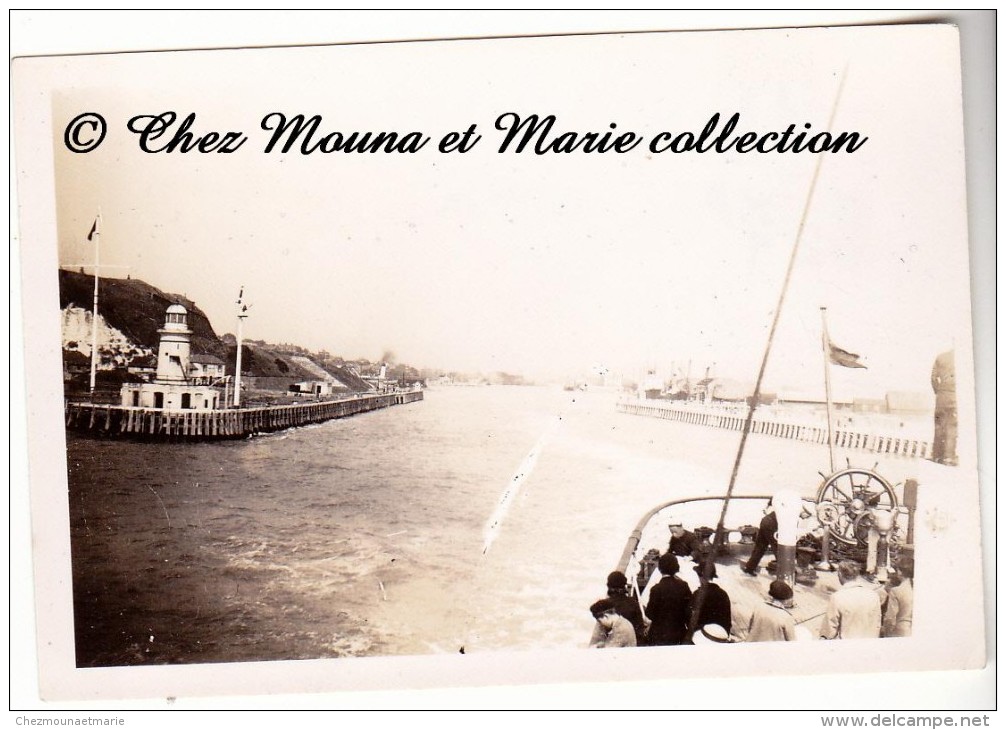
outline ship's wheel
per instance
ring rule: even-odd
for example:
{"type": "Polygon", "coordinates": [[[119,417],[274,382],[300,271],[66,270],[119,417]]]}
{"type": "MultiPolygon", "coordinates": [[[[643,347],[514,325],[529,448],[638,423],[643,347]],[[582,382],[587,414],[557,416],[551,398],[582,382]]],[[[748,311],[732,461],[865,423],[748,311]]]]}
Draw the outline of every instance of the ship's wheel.
{"type": "Polygon", "coordinates": [[[874,470],[849,467],[839,471],[825,478],[817,494],[817,515],[820,522],[829,529],[831,534],[836,540],[849,545],[865,544],[870,520],[870,510],[877,509],[895,511],[899,508],[894,486],[874,470]]]}

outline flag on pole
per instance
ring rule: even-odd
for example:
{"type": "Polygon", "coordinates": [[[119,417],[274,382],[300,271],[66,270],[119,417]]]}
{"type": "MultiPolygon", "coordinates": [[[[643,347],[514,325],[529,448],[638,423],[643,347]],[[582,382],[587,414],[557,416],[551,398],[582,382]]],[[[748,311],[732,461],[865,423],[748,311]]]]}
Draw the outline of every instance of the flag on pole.
{"type": "Polygon", "coordinates": [[[833,364],[844,367],[851,368],[864,368],[868,367],[862,362],[858,354],[851,353],[843,349],[836,346],[829,340],[827,343],[829,360],[833,364]]]}
{"type": "Polygon", "coordinates": [[[100,218],[96,217],[93,223],[87,238],[88,241],[92,241],[95,235],[100,235],[99,224],[99,219],[100,218]]]}

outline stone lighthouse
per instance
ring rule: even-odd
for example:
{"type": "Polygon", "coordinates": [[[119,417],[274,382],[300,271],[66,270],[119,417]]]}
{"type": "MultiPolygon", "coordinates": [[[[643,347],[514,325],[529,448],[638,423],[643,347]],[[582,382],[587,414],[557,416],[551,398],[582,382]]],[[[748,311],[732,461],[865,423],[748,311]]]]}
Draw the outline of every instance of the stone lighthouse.
{"type": "Polygon", "coordinates": [[[177,303],[167,308],[163,327],[158,330],[160,337],[155,378],[149,383],[126,383],[121,388],[122,406],[171,410],[210,410],[218,408],[219,394],[214,385],[224,378],[223,363],[213,356],[192,356],[190,351],[192,330],[188,329],[186,309],[177,303]]]}
{"type": "Polygon", "coordinates": [[[167,307],[164,326],[158,330],[160,337],[155,382],[165,384],[186,384],[189,369],[190,353],[190,339],[192,332],[187,325],[187,310],[177,303],[167,307]]]}

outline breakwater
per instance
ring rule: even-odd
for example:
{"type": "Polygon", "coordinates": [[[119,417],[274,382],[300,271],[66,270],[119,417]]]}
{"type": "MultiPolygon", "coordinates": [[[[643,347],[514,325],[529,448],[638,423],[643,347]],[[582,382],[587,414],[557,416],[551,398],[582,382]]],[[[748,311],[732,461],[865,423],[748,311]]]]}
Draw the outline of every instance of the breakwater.
{"type": "MultiPolygon", "coordinates": [[[[739,431],[743,430],[746,414],[745,409],[721,408],[713,406],[675,405],[650,401],[619,401],[617,410],[624,413],[660,418],[708,427],[739,431]]],[[[886,433],[870,425],[857,426],[851,423],[833,428],[832,439],[835,447],[918,458],[930,458],[932,449],[929,441],[911,434],[904,433],[898,434],[886,433]]],[[[827,422],[822,419],[812,420],[795,415],[789,418],[783,414],[761,415],[756,412],[751,427],[751,433],[817,444],[828,444],[827,422]]]]}
{"type": "Polygon", "coordinates": [[[218,410],[173,410],[73,402],[65,404],[65,424],[68,429],[91,434],[162,440],[207,440],[245,437],[252,434],[270,432],[350,416],[361,413],[422,400],[424,391],[417,390],[360,396],[332,401],[218,410]]]}

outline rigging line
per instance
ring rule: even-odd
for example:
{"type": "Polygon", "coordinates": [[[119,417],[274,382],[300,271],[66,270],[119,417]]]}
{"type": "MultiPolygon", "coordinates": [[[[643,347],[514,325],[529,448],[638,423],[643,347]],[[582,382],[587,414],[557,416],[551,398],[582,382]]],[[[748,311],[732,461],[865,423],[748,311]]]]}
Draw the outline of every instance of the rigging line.
{"type": "MultiPolygon", "coordinates": [[[[814,193],[824,158],[821,152],[817,158],[789,259],[785,275],[756,380],[754,392],[749,402],[739,445],[714,535],[711,558],[703,561],[702,574],[708,581],[711,576],[714,560],[723,546],[725,517],[730,503],[744,450],[760,395],[762,383],[777,326],[788,289],[814,193]]],[[[828,131],[832,129],[845,81],[847,66],[843,68],[827,127],[828,131]]],[[[701,610],[705,598],[701,598],[692,613],[688,631],[693,632],[697,627],[693,625],[701,610]]]]}
{"type": "Polygon", "coordinates": [[[823,611],[812,615],[804,619],[794,622],[798,625],[806,623],[820,618],[826,614],[826,611],[823,611]]]}
{"type": "MultiPolygon", "coordinates": [[[[790,255],[785,275],[756,380],[754,392],[749,404],[739,445],[717,527],[714,545],[718,551],[722,543],[722,533],[726,513],[735,485],[743,453],[753,420],[753,416],[760,396],[762,382],[771,350],[775,333],[786,296],[817,183],[824,158],[823,153],[819,153],[816,162],[794,242],[790,255]]],[[[828,124],[828,131],[832,129],[846,76],[847,66],[842,72],[828,124]]]]}

